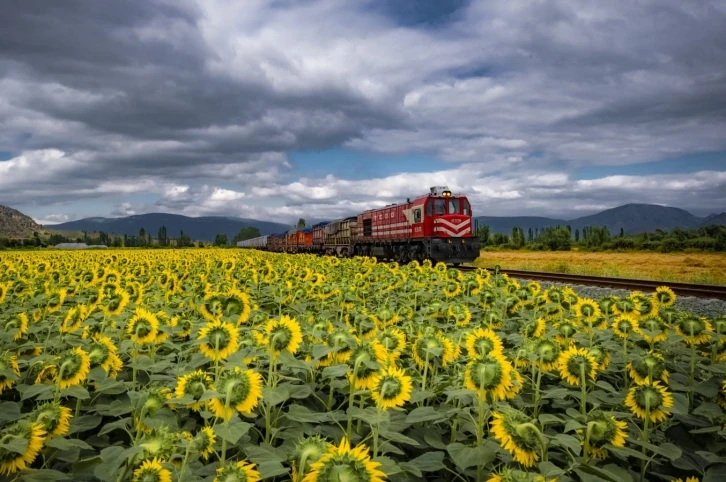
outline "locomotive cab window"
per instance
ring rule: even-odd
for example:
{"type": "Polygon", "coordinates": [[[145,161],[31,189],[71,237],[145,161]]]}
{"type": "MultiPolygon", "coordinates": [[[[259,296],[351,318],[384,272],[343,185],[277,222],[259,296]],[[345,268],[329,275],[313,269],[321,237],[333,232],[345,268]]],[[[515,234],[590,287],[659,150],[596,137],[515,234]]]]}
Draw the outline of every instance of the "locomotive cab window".
{"type": "Polygon", "coordinates": [[[428,201],[426,204],[426,215],[427,217],[431,217],[433,213],[433,205],[431,201],[428,201]]]}
{"type": "Polygon", "coordinates": [[[465,215],[469,215],[471,214],[471,210],[469,202],[465,199],[464,201],[463,199],[463,206],[462,213],[465,215]]]}
{"type": "Polygon", "coordinates": [[[416,208],[418,209],[414,209],[414,223],[418,223],[422,222],[422,213],[421,208],[416,208]]]}
{"type": "Polygon", "coordinates": [[[446,214],[445,209],[446,211],[446,203],[444,199],[435,199],[434,204],[434,210],[436,215],[442,215],[446,214]]]}
{"type": "Polygon", "coordinates": [[[448,205],[448,214],[460,214],[460,203],[458,198],[454,198],[456,199],[450,199],[448,205]]]}

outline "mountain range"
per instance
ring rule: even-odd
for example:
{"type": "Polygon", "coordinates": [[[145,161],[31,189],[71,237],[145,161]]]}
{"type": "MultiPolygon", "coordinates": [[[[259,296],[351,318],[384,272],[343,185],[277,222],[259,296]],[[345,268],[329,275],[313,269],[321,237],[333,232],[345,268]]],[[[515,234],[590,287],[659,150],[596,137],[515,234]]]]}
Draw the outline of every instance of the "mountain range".
{"type": "Polygon", "coordinates": [[[103,231],[110,234],[136,236],[142,228],[156,238],[160,228],[165,225],[168,237],[178,237],[182,231],[194,240],[213,241],[217,233],[225,233],[230,240],[244,227],[257,227],[262,235],[286,231],[291,229],[292,225],[243,218],[216,216],[190,217],[181,215],[160,213],[151,213],[117,218],[91,217],[50,226],[50,229],[62,231],[85,231],[90,234],[96,232],[103,231]]]}
{"type": "Polygon", "coordinates": [[[613,208],[591,215],[568,220],[544,217],[510,217],[480,216],[475,218],[479,225],[489,225],[491,233],[511,234],[513,227],[517,226],[523,229],[526,234],[530,228],[534,230],[554,226],[571,226],[572,231],[590,226],[606,226],[612,235],[618,235],[622,229],[625,234],[637,234],[645,232],[652,232],[658,229],[669,231],[676,228],[687,229],[693,229],[708,225],[717,224],[726,225],[726,213],[714,214],[704,217],[698,217],[687,211],[679,208],[648,204],[626,204],[621,206],[613,208]]]}
{"type": "MultiPolygon", "coordinates": [[[[0,205],[0,237],[32,237],[34,231],[44,236],[54,231],[63,232],[78,232],[85,231],[90,234],[102,231],[110,234],[136,236],[142,228],[156,238],[160,226],[166,226],[168,237],[178,237],[182,231],[195,240],[213,241],[217,233],[225,233],[231,240],[243,227],[257,227],[263,235],[288,231],[292,226],[286,224],[242,218],[217,216],[193,217],[171,214],[153,213],[117,218],[92,217],[50,226],[40,226],[29,217],[14,209],[0,205]]],[[[627,204],[591,215],[568,220],[555,218],[526,216],[512,217],[478,216],[475,221],[480,225],[488,224],[492,233],[510,234],[514,226],[521,227],[526,234],[529,229],[540,229],[552,226],[571,226],[573,231],[588,226],[606,226],[612,235],[620,234],[621,227],[627,235],[654,231],[658,229],[669,231],[675,228],[690,229],[713,224],[726,225],[726,212],[702,217],[698,217],[683,209],[647,204],[627,204]]]]}

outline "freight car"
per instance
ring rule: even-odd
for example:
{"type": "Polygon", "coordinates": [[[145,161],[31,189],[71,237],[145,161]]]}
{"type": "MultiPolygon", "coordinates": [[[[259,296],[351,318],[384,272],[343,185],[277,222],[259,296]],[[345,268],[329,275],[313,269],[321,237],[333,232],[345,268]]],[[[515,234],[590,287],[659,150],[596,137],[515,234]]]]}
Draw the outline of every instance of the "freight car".
{"type": "Polygon", "coordinates": [[[434,186],[428,194],[401,204],[393,204],[377,209],[368,210],[355,216],[317,224],[311,228],[294,229],[287,232],[239,242],[239,247],[294,253],[305,252],[339,256],[370,256],[402,262],[430,260],[457,264],[475,261],[479,254],[480,244],[474,233],[472,208],[466,196],[453,194],[448,188],[434,186]]]}

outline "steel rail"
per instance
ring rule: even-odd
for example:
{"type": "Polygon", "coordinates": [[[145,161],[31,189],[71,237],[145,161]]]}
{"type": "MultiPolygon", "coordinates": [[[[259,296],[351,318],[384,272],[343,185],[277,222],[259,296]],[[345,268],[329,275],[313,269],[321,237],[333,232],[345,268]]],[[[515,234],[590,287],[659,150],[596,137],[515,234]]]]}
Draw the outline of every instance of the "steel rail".
{"type": "MultiPolygon", "coordinates": [[[[688,296],[726,300],[726,286],[709,285],[641,279],[631,279],[557,273],[503,269],[499,269],[498,272],[512,277],[542,281],[584,285],[622,289],[634,291],[653,291],[660,286],[667,286],[680,296],[688,296]]],[[[481,269],[477,267],[464,265],[456,267],[463,271],[471,271],[481,269]]],[[[483,268],[490,272],[495,272],[495,268],[483,268]]]]}

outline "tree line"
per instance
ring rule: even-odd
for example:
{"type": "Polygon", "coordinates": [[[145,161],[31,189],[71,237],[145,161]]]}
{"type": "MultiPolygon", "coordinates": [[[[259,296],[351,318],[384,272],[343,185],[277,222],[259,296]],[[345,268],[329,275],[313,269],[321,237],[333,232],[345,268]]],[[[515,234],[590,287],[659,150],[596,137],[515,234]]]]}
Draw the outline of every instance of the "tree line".
{"type": "Polygon", "coordinates": [[[233,238],[230,244],[227,234],[221,233],[217,234],[213,243],[193,239],[182,230],[177,237],[169,235],[166,226],[162,226],[158,231],[156,237],[142,227],[137,235],[111,235],[103,231],[90,234],[83,231],[81,236],[73,237],[67,236],[60,233],[53,233],[46,237],[42,237],[36,231],[31,238],[20,239],[0,237],[0,248],[42,247],[55,246],[62,243],[84,243],[88,245],[104,245],[108,247],[153,247],[157,248],[168,247],[203,247],[213,244],[217,246],[234,246],[239,241],[261,236],[259,229],[255,227],[244,227],[233,238]]]}
{"type": "Polygon", "coordinates": [[[712,225],[690,230],[676,228],[670,231],[657,229],[653,232],[634,234],[625,234],[622,228],[614,237],[606,226],[590,226],[573,231],[571,226],[557,226],[529,229],[526,235],[521,227],[513,227],[511,234],[492,233],[489,225],[480,225],[475,233],[483,247],[487,246],[514,249],[564,251],[571,250],[573,246],[592,251],[613,250],[639,250],[663,252],[676,252],[688,250],[713,251],[726,251],[726,225],[712,225]]]}

